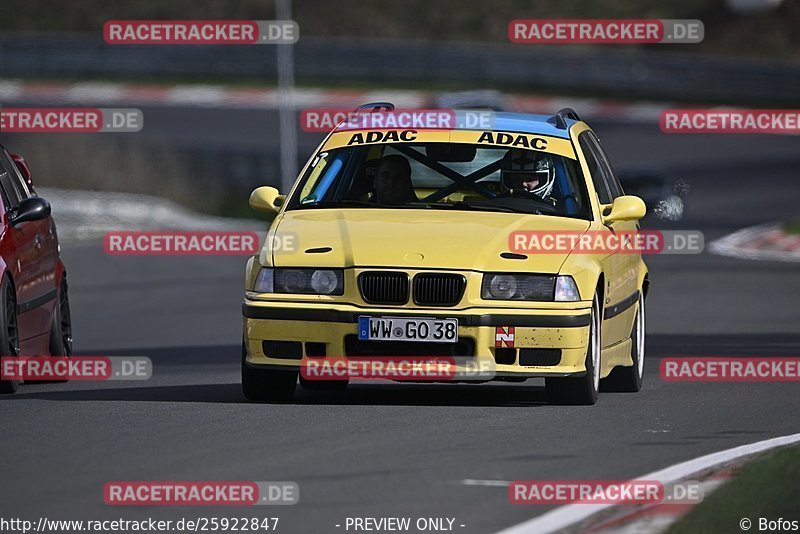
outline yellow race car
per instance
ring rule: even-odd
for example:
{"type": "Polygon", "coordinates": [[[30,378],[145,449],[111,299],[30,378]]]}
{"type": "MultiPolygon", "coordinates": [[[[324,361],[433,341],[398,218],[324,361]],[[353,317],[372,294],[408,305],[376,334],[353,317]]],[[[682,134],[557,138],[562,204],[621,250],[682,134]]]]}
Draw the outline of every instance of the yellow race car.
{"type": "MultiPolygon", "coordinates": [[[[490,128],[334,129],[313,154],[287,196],[272,187],[258,187],[249,198],[254,209],[276,213],[260,253],[247,261],[243,313],[242,385],[245,398],[257,401],[287,401],[294,395],[302,362],[318,358],[391,357],[453,357],[455,362],[491,362],[493,380],[517,381],[544,376],[549,400],[560,403],[595,404],[599,390],[639,391],[642,382],[645,340],[645,299],[648,288],[648,274],[639,249],[606,247],[609,238],[635,235],[646,209],[642,199],[625,195],[595,133],[569,108],[553,116],[504,113],[493,114],[490,128]]],[[[347,378],[311,381],[300,376],[301,385],[310,388],[345,388],[347,378]]]]}

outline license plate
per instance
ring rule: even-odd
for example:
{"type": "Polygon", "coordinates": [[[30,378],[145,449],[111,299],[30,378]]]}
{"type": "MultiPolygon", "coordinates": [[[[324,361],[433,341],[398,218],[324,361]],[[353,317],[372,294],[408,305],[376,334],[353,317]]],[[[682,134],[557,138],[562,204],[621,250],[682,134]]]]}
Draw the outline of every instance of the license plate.
{"type": "Polygon", "coordinates": [[[457,341],[458,335],[458,319],[405,318],[391,317],[378,317],[360,316],[358,323],[358,336],[360,340],[375,341],[396,341],[453,343],[457,341]]]}

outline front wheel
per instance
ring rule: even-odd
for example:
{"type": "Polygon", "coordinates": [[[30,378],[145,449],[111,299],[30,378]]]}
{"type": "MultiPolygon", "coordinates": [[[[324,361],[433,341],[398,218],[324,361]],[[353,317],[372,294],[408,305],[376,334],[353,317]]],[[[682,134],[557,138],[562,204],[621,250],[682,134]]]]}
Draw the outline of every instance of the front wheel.
{"type": "Polygon", "coordinates": [[[545,382],[548,401],[557,404],[584,405],[593,405],[597,401],[600,382],[601,329],[601,312],[599,296],[595,294],[590,316],[590,323],[589,340],[585,362],[586,372],[582,377],[560,377],[546,378],[545,382]]]}
{"type": "MultiPolygon", "coordinates": [[[[9,357],[15,357],[19,355],[19,335],[18,330],[16,297],[14,289],[7,277],[3,277],[0,287],[0,356],[9,357]]],[[[0,366],[0,394],[14,393],[18,389],[19,381],[15,379],[2,380],[2,366],[0,366]]]]}
{"type": "Polygon", "coordinates": [[[256,366],[246,364],[246,347],[243,341],[242,348],[241,379],[243,395],[249,400],[257,402],[285,402],[291,400],[295,393],[298,377],[298,371],[288,370],[261,369],[256,366]]]}

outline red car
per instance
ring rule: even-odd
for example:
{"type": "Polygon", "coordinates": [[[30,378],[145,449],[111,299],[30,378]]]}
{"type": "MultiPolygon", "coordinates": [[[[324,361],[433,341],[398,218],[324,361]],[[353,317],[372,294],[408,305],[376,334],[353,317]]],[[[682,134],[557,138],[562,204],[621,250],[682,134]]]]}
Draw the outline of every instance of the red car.
{"type": "MultiPolygon", "coordinates": [[[[10,154],[0,144],[0,216],[0,273],[2,277],[0,284],[0,356],[34,355],[69,356],[72,351],[72,333],[65,267],[60,257],[60,249],[49,202],[37,195],[34,189],[29,168],[22,157],[10,154]]],[[[0,365],[0,393],[14,393],[19,381],[4,379],[0,365]]]]}

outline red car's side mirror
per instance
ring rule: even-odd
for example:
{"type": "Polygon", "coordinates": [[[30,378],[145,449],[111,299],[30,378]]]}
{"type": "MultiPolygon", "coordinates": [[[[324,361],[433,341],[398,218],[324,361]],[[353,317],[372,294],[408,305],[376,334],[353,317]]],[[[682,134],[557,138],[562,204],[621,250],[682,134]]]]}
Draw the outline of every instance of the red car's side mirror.
{"type": "Polygon", "coordinates": [[[11,154],[11,157],[23,177],[29,186],[33,186],[31,173],[30,169],[25,160],[21,155],[15,154],[11,154]]]}

